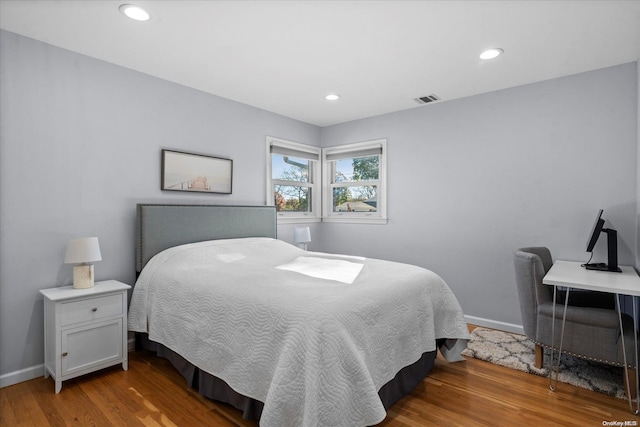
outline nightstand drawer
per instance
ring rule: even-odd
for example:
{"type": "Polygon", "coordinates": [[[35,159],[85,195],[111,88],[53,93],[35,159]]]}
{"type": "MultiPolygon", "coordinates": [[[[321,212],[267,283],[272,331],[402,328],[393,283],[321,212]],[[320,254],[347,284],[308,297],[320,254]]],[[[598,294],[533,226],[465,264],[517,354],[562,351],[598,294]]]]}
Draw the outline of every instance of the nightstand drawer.
{"type": "Polygon", "coordinates": [[[69,302],[61,304],[61,325],[63,326],[81,322],[99,319],[115,315],[119,315],[123,313],[123,298],[121,293],[115,295],[111,295],[69,302]]]}

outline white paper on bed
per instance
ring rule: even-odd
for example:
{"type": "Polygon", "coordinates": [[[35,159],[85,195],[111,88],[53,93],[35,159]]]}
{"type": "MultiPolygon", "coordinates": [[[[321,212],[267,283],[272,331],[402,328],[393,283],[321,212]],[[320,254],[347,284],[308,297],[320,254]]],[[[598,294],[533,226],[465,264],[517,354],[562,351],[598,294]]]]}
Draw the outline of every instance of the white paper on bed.
{"type": "Polygon", "coordinates": [[[237,392],[265,403],[260,422],[263,426],[357,426],[374,425],[385,419],[385,411],[377,393],[400,369],[417,361],[424,352],[436,350],[435,340],[439,338],[466,340],[469,336],[460,306],[445,282],[433,272],[416,266],[372,259],[363,259],[361,272],[350,285],[275,268],[303,256],[338,259],[328,254],[306,252],[292,245],[274,239],[250,238],[202,242],[171,248],[153,257],[142,272],[135,286],[129,313],[129,330],[148,333],[150,339],[165,345],[205,371],[224,380],[237,392]]]}
{"type": "Polygon", "coordinates": [[[340,282],[350,284],[355,280],[362,269],[363,264],[337,259],[332,259],[308,256],[301,256],[288,263],[275,267],[278,269],[292,271],[312,277],[340,282]]]}

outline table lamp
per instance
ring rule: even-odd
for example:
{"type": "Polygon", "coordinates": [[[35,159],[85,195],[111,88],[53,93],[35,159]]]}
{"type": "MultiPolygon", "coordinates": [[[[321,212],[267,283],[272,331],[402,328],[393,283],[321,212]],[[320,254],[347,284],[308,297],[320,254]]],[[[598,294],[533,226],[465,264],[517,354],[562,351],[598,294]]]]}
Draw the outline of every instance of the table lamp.
{"type": "Polygon", "coordinates": [[[301,247],[305,250],[307,250],[307,245],[310,241],[311,243],[310,228],[308,227],[298,227],[294,229],[294,235],[293,239],[296,244],[301,247]]]}
{"type": "Polygon", "coordinates": [[[68,243],[64,263],[69,264],[75,264],[73,270],[73,287],[80,289],[90,288],[94,286],[94,268],[92,263],[101,260],[101,254],[97,237],[87,237],[71,240],[68,243]]]}

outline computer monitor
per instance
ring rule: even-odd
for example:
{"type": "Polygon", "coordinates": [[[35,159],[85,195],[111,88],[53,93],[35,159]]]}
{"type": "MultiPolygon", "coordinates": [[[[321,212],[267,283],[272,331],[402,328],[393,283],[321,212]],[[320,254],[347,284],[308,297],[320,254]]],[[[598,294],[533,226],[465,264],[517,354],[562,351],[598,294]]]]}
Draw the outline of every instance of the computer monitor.
{"type": "Polygon", "coordinates": [[[597,215],[596,220],[592,228],[587,244],[586,252],[593,252],[595,246],[601,233],[607,233],[607,244],[608,260],[607,264],[601,263],[590,263],[584,264],[585,269],[613,272],[621,272],[621,270],[618,266],[617,249],[617,231],[609,228],[604,228],[605,221],[602,217],[603,211],[601,208],[597,215]]]}

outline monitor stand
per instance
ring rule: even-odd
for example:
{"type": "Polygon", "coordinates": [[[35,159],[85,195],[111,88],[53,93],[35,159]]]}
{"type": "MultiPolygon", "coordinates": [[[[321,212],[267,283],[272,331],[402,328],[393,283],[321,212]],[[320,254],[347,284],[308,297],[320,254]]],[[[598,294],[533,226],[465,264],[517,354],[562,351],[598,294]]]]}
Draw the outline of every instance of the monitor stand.
{"type": "Polygon", "coordinates": [[[603,271],[612,272],[617,272],[621,273],[623,271],[618,267],[617,246],[617,231],[612,229],[604,229],[601,231],[607,233],[608,264],[595,263],[589,264],[584,265],[586,269],[591,270],[603,271]]]}

